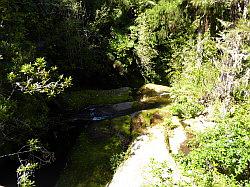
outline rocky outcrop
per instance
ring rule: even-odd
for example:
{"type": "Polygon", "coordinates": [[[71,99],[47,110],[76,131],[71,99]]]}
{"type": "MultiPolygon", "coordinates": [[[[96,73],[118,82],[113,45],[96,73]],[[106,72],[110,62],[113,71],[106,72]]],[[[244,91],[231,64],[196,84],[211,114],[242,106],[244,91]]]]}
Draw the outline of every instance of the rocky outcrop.
{"type": "MultiPolygon", "coordinates": [[[[201,119],[196,119],[183,121],[169,112],[170,94],[170,87],[152,84],[147,84],[138,91],[139,99],[133,102],[129,101],[115,104],[93,106],[85,108],[86,114],[83,109],[76,119],[78,120],[85,115],[94,122],[90,125],[86,125],[84,132],[81,136],[78,144],[72,154],[70,166],[66,169],[59,182],[62,187],[71,184],[77,184],[74,186],[102,186],[107,185],[111,187],[131,187],[152,186],[156,178],[153,176],[150,165],[152,160],[161,163],[167,163],[169,168],[166,172],[167,177],[170,177],[173,184],[190,180],[182,175],[177,163],[173,159],[172,154],[176,154],[181,151],[188,155],[189,150],[187,144],[188,140],[193,137],[191,132],[204,127],[199,124],[201,119]],[[126,153],[126,157],[122,164],[117,168],[113,177],[110,162],[112,156],[121,154],[129,145],[129,148],[126,153]]],[[[207,124],[204,120],[202,123],[207,124]]]]}
{"type": "Polygon", "coordinates": [[[170,94],[170,88],[166,86],[154,84],[150,83],[151,84],[147,84],[143,86],[139,89],[139,93],[143,96],[146,97],[161,96],[165,95],[170,94]]]}
{"type": "Polygon", "coordinates": [[[216,123],[209,121],[203,116],[199,116],[195,118],[184,120],[179,119],[177,116],[173,116],[171,120],[172,126],[174,127],[169,134],[169,148],[173,155],[174,154],[178,154],[181,150],[184,154],[188,154],[189,150],[187,143],[190,139],[194,138],[196,133],[199,133],[204,132],[208,128],[213,128],[216,124],[216,123]]]}
{"type": "Polygon", "coordinates": [[[139,89],[138,93],[140,102],[145,104],[156,103],[165,105],[170,103],[171,102],[170,97],[170,88],[166,86],[159,85],[153,84],[146,84],[139,89]]]}
{"type": "Polygon", "coordinates": [[[216,126],[216,123],[211,121],[207,121],[209,120],[203,116],[199,116],[197,117],[192,119],[184,120],[183,122],[189,130],[196,132],[203,132],[208,128],[212,128],[216,126]]]}
{"type": "Polygon", "coordinates": [[[115,173],[112,180],[108,185],[110,187],[133,187],[152,186],[152,182],[154,181],[154,177],[150,170],[151,170],[150,165],[152,160],[160,163],[167,162],[169,166],[173,172],[172,173],[173,183],[176,184],[180,182],[185,179],[181,174],[180,170],[174,160],[170,154],[165,142],[165,131],[164,126],[155,126],[148,129],[148,133],[140,136],[132,143],[130,153],[131,156],[122,164],[118,168],[115,173]]]}

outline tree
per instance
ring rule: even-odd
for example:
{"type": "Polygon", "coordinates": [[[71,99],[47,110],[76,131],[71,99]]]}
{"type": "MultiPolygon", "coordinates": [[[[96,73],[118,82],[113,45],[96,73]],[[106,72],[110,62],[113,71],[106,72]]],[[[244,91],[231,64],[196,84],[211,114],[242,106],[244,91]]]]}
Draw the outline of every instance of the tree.
{"type": "Polygon", "coordinates": [[[23,92],[26,93],[32,94],[37,93],[45,93],[50,97],[52,97],[56,95],[61,93],[66,88],[70,86],[71,86],[71,81],[72,81],[71,77],[69,77],[63,78],[63,75],[58,76],[58,78],[53,81],[53,75],[52,75],[57,68],[56,66],[53,67],[47,70],[47,66],[46,61],[42,58],[37,58],[35,62],[33,63],[26,64],[22,65],[18,71],[16,73],[12,72],[8,74],[8,77],[11,82],[13,82],[15,88],[16,87],[23,92]]]}
{"type": "Polygon", "coordinates": [[[228,109],[233,98],[233,94],[240,86],[240,93],[241,97],[245,98],[249,98],[249,87],[250,71],[249,56],[250,58],[249,47],[246,46],[250,41],[250,24],[249,20],[240,20],[238,27],[231,29],[226,30],[221,33],[220,37],[217,38],[217,46],[221,53],[221,61],[217,62],[217,66],[220,71],[220,82],[215,91],[215,95],[221,99],[223,103],[222,111],[225,113],[228,109]]]}

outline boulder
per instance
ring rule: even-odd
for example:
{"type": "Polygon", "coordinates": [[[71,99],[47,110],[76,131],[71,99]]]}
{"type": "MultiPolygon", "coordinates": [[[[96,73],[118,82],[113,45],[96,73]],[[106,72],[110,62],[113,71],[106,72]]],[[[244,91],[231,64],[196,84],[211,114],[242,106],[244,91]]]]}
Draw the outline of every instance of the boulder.
{"type": "Polygon", "coordinates": [[[170,103],[171,102],[170,97],[170,88],[166,86],[159,85],[153,84],[146,84],[139,89],[138,93],[140,102],[144,103],[145,105],[148,104],[152,103],[157,104],[164,104],[166,105],[170,103]]]}
{"type": "Polygon", "coordinates": [[[168,95],[170,92],[170,87],[150,83],[148,84],[147,84],[143,86],[139,89],[139,94],[140,94],[145,97],[161,96],[168,95]]]}

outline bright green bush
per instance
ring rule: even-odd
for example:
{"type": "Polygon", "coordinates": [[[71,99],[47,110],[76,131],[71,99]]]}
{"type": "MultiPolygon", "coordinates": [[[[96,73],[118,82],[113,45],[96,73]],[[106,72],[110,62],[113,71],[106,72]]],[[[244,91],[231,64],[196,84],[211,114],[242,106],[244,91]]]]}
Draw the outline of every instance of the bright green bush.
{"type": "Polygon", "coordinates": [[[173,113],[182,117],[187,118],[194,117],[205,108],[204,106],[214,106],[213,118],[217,124],[213,129],[207,129],[204,133],[198,134],[194,140],[190,142],[191,152],[186,156],[182,156],[182,162],[186,171],[185,174],[192,178],[197,186],[245,186],[249,185],[250,171],[250,126],[249,83],[249,60],[244,57],[248,57],[248,48],[246,44],[249,40],[248,28],[250,24],[245,20],[241,20],[237,27],[222,32],[219,38],[214,39],[206,35],[198,38],[196,42],[191,41],[184,45],[181,52],[177,50],[173,57],[173,68],[176,70],[172,77],[172,90],[174,101],[172,107],[173,113]],[[229,101],[226,112],[222,115],[221,110],[225,96],[216,93],[220,87],[231,88],[228,93],[229,101]],[[225,75],[230,75],[234,78],[227,80],[225,75]],[[226,87],[231,84],[233,87],[226,87]],[[204,104],[197,108],[197,105],[204,104]],[[234,54],[232,51],[238,51],[234,54]]]}
{"type": "Polygon", "coordinates": [[[181,89],[183,93],[193,95],[194,93],[196,97],[200,97],[204,95],[204,93],[209,92],[215,85],[218,80],[219,72],[213,61],[218,55],[215,41],[209,36],[209,33],[207,33],[200,39],[187,41],[181,48],[175,50],[175,52],[172,56],[172,63],[173,73],[171,76],[171,80],[173,87],[177,88],[179,92],[181,89]]]}
{"type": "Polygon", "coordinates": [[[171,110],[173,114],[173,115],[177,115],[178,117],[187,119],[196,117],[197,116],[202,113],[202,112],[205,108],[202,104],[198,103],[195,99],[188,98],[184,96],[185,97],[178,97],[178,101],[174,101],[176,102],[171,105],[171,110]]]}
{"type": "Polygon", "coordinates": [[[195,6],[199,6],[203,8],[208,8],[213,7],[217,5],[217,6],[221,4],[222,4],[227,7],[231,7],[229,6],[235,1],[233,0],[226,0],[222,2],[214,0],[204,0],[206,1],[198,0],[192,0],[191,3],[195,6]]]}
{"type": "Polygon", "coordinates": [[[153,159],[152,159],[149,164],[150,170],[149,169],[152,178],[147,178],[149,185],[145,185],[148,186],[154,186],[159,187],[170,186],[174,186],[175,182],[174,183],[173,179],[175,172],[174,174],[173,168],[171,168],[169,163],[167,161],[161,162],[157,161],[153,159]]]}
{"type": "Polygon", "coordinates": [[[198,135],[194,142],[192,144],[194,149],[188,156],[183,159],[183,163],[185,163],[188,168],[196,170],[197,169],[201,169],[207,172],[211,172],[215,171],[226,176],[231,179],[241,183],[248,182],[249,184],[250,172],[250,118],[249,103],[245,103],[240,106],[236,106],[235,112],[232,114],[232,117],[228,117],[224,120],[218,121],[218,125],[214,128],[209,130],[202,134],[198,135]]]}
{"type": "Polygon", "coordinates": [[[190,40],[184,45],[180,49],[176,49],[175,53],[173,54],[172,65],[173,73],[169,76],[171,76],[172,88],[171,92],[174,103],[172,104],[172,108],[173,114],[177,115],[183,118],[191,118],[195,117],[205,109],[205,105],[212,99],[209,96],[218,81],[219,71],[212,60],[217,57],[217,51],[214,40],[206,34],[200,40],[194,41],[190,40]]]}

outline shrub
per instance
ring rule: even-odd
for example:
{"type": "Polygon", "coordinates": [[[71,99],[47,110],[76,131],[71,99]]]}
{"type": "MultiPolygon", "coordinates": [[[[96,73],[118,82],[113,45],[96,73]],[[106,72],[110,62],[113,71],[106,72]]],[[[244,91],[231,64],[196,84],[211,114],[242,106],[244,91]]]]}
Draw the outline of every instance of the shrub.
{"type": "Polygon", "coordinates": [[[66,88],[70,86],[71,86],[71,81],[72,81],[71,77],[68,77],[64,78],[62,74],[56,78],[55,79],[53,74],[57,69],[57,67],[55,66],[51,68],[48,68],[46,62],[44,58],[37,58],[35,62],[29,64],[25,64],[20,67],[19,71],[15,73],[13,72],[9,73],[8,76],[9,80],[13,82],[22,92],[31,94],[38,93],[45,93],[50,97],[54,96],[62,92],[66,88]]]}
{"type": "Polygon", "coordinates": [[[192,144],[194,149],[183,161],[189,168],[194,169],[201,169],[207,172],[215,171],[226,176],[230,179],[235,180],[240,183],[247,182],[249,183],[250,173],[250,120],[249,102],[237,107],[232,117],[228,117],[224,120],[218,121],[218,124],[215,128],[211,129],[204,133],[199,135],[196,140],[192,144]]]}

